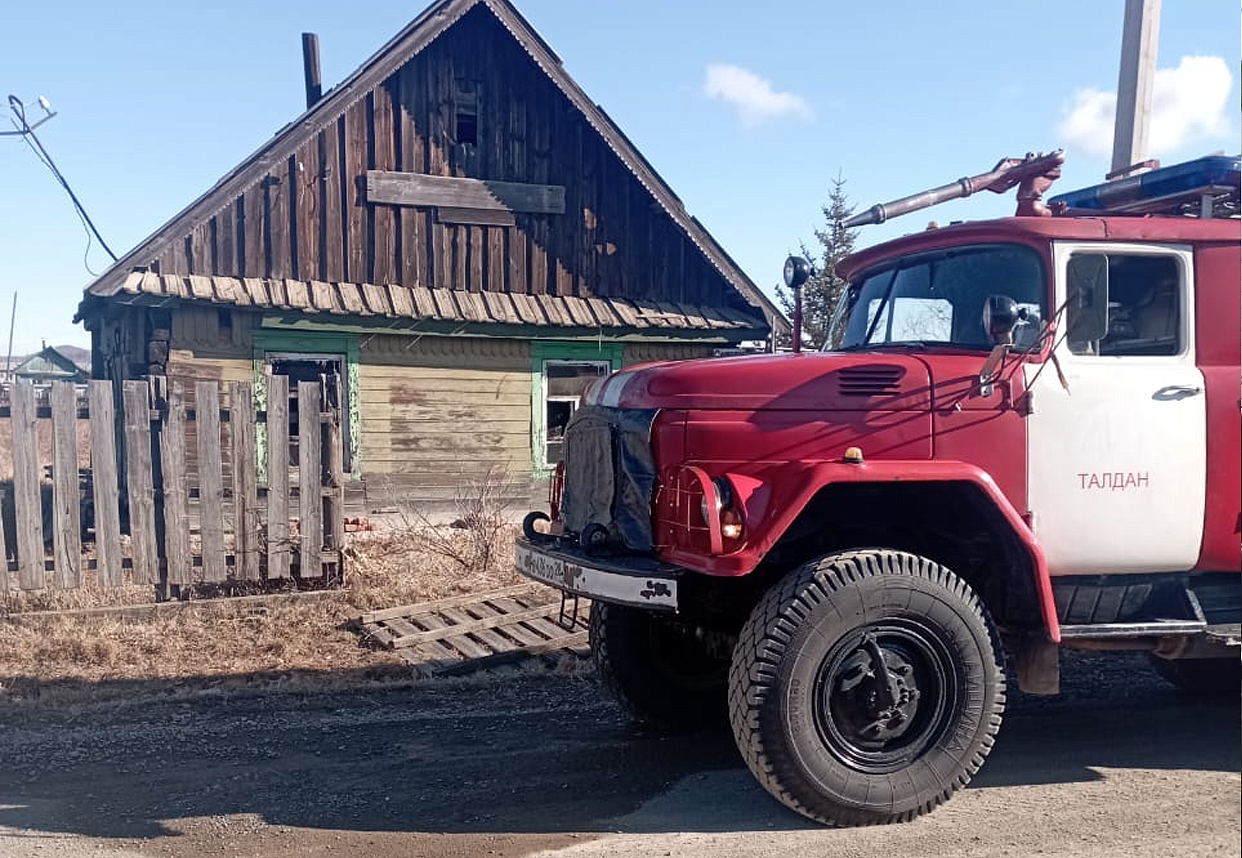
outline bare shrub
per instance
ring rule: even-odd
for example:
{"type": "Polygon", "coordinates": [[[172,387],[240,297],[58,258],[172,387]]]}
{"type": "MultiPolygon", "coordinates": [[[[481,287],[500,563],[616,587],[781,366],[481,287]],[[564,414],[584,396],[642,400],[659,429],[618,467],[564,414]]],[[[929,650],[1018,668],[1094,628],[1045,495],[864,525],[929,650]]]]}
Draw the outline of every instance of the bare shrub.
{"type": "Polygon", "coordinates": [[[395,506],[404,530],[416,535],[425,550],[451,561],[463,572],[490,570],[499,558],[502,542],[511,541],[503,489],[508,482],[506,469],[490,464],[481,474],[463,476],[457,486],[453,506],[455,516],[449,524],[437,524],[418,503],[396,501],[395,506]]]}

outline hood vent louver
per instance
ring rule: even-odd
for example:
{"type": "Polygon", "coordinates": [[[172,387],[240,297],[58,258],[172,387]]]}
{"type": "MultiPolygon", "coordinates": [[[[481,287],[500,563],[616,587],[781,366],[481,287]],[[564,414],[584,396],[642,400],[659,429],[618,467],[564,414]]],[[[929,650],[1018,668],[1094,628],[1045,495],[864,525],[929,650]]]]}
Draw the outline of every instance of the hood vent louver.
{"type": "Polygon", "coordinates": [[[843,369],[838,372],[837,388],[839,396],[860,398],[892,395],[899,392],[901,380],[905,373],[905,369],[897,366],[872,366],[870,367],[856,367],[843,369]]]}

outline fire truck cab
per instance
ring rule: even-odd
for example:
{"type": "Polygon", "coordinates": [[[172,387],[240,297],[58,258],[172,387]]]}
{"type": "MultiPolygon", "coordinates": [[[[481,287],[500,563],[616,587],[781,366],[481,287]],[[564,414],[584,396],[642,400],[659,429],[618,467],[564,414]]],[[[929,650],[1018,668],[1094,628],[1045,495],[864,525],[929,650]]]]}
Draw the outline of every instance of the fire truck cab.
{"type": "MultiPolygon", "coordinates": [[[[1062,161],[1057,153],[1001,163],[992,172],[871,209],[853,220],[870,223],[976,190],[1018,187],[1019,215],[925,230],[857,252],[837,267],[848,284],[824,352],[722,358],[628,368],[594,384],[566,430],[565,463],[553,484],[551,510],[530,513],[515,551],[521,573],[591,601],[591,645],[602,680],[638,719],[676,730],[701,726],[728,713],[739,748],[756,777],[782,802],[811,818],[837,825],[908,820],[944,802],[981,767],[1001,726],[1008,670],[1025,691],[1056,693],[1060,647],[1147,651],[1162,676],[1191,691],[1238,694],[1242,578],[1239,157],[1211,157],[1042,200],[1062,161]]],[[[793,259],[785,270],[792,287],[808,272],[793,259]]]]}

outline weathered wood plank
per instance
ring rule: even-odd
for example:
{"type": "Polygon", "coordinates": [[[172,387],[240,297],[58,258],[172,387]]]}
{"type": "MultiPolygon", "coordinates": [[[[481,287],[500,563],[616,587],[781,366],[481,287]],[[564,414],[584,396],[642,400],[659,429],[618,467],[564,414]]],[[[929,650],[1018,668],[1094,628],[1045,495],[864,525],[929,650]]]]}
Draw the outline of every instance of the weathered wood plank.
{"type": "Polygon", "coordinates": [[[241,274],[245,277],[264,277],[269,275],[266,269],[266,255],[263,243],[264,219],[266,214],[263,203],[264,190],[258,182],[246,189],[239,211],[242,221],[242,229],[238,231],[244,241],[238,250],[242,268],[241,274]]]}
{"type": "Polygon", "coordinates": [[[89,407],[91,418],[91,459],[95,523],[95,541],[98,558],[98,579],[102,586],[116,586],[122,584],[122,556],[120,538],[118,477],[115,426],[115,410],[111,382],[104,380],[94,380],[89,383],[89,407]]]}
{"type": "Polygon", "coordinates": [[[293,175],[296,182],[296,192],[294,197],[295,261],[292,276],[303,279],[312,279],[320,276],[320,247],[319,238],[321,207],[319,199],[320,188],[322,183],[318,139],[310,138],[298,151],[296,160],[297,168],[293,175]]]}
{"type": "Polygon", "coordinates": [[[298,382],[298,428],[299,432],[298,455],[300,515],[299,519],[301,550],[301,578],[319,578],[323,572],[320,556],[323,545],[323,505],[320,492],[322,431],[320,415],[320,388],[318,382],[298,382]]]}
{"type": "MultiPolygon", "coordinates": [[[[516,611],[475,620],[465,623],[444,626],[444,627],[401,636],[392,641],[391,646],[397,648],[412,646],[436,640],[443,640],[465,635],[481,629],[494,629],[498,627],[513,625],[523,620],[545,617],[557,614],[560,610],[559,602],[535,608],[521,609],[516,611]]],[[[424,621],[429,618],[420,616],[419,620],[424,621]]]]}
{"type": "Polygon", "coordinates": [[[8,501],[8,493],[0,486],[0,593],[7,592],[10,588],[9,553],[2,523],[4,517],[3,513],[8,501]]]}
{"type": "Polygon", "coordinates": [[[361,282],[368,281],[367,261],[372,249],[372,237],[368,228],[368,210],[367,201],[359,186],[366,169],[367,157],[367,119],[369,99],[361,99],[349,107],[344,114],[344,172],[342,179],[345,184],[344,211],[348,223],[346,257],[347,261],[346,276],[339,279],[361,282]]]}
{"type": "Polygon", "coordinates": [[[22,589],[42,589],[46,586],[38,441],[34,388],[29,382],[15,382],[10,390],[14,498],[19,584],[22,589]]]}
{"type": "Polygon", "coordinates": [[[338,379],[329,380],[335,383],[328,391],[328,401],[323,405],[327,414],[323,427],[323,456],[321,482],[323,489],[323,513],[325,518],[324,531],[326,549],[339,552],[344,546],[344,475],[343,471],[342,390],[338,379]]]}
{"type": "Polygon", "coordinates": [[[144,381],[124,381],[123,386],[123,399],[126,454],[127,491],[133,567],[132,575],[135,583],[157,583],[160,577],[155,532],[150,426],[150,405],[148,384],[144,381]]]}
{"type": "Polygon", "coordinates": [[[192,565],[190,556],[188,504],[188,487],[186,483],[186,419],[183,387],[181,381],[171,381],[167,393],[167,410],[160,436],[164,525],[163,559],[166,565],[167,584],[183,586],[192,583],[192,565]]]}
{"type": "Polygon", "coordinates": [[[197,436],[200,528],[202,545],[203,577],[204,582],[219,582],[225,580],[227,573],[223,520],[223,472],[221,448],[219,387],[215,381],[198,381],[195,385],[196,429],[197,436]]]}
{"type": "MultiPolygon", "coordinates": [[[[54,582],[55,588],[78,588],[80,581],[81,549],[79,476],[77,458],[77,412],[75,388],[70,382],[54,382],[51,391],[51,402],[53,445],[53,474],[54,582]]],[[[7,579],[7,561],[3,561],[0,577],[7,579]]],[[[0,558],[4,558],[2,542],[0,543],[0,558]]]]}
{"type": "Polygon", "coordinates": [[[291,561],[288,509],[289,493],[289,392],[287,376],[273,375],[267,378],[266,440],[267,444],[267,540],[268,562],[267,573],[269,578],[284,578],[289,576],[291,561]]]}
{"type": "Polygon", "coordinates": [[[377,170],[368,170],[366,174],[366,193],[368,202],[410,206],[437,206],[545,214],[563,214],[565,210],[565,186],[558,185],[506,182],[377,170]]]}
{"type": "Polygon", "coordinates": [[[460,208],[442,206],[435,209],[436,222],[445,224],[482,225],[502,227],[514,226],[515,218],[511,212],[499,210],[460,208]]]}
{"type": "Polygon", "coordinates": [[[499,652],[480,658],[442,666],[435,668],[434,673],[443,676],[460,676],[509,664],[528,658],[563,650],[579,649],[588,645],[588,631],[580,631],[563,637],[499,652]]]}
{"type": "Polygon", "coordinates": [[[258,548],[260,529],[257,497],[255,407],[252,384],[244,382],[231,382],[229,389],[231,449],[232,468],[235,552],[234,570],[236,579],[245,581],[260,580],[258,548]]]}
{"type": "Polygon", "coordinates": [[[342,214],[346,183],[344,178],[341,140],[344,132],[344,116],[320,133],[323,154],[321,190],[322,213],[322,235],[321,250],[323,258],[319,273],[322,279],[332,281],[347,280],[344,267],[344,245],[345,220],[342,214]]]}
{"type": "Polygon", "coordinates": [[[476,593],[453,596],[427,602],[377,610],[363,613],[359,616],[357,621],[362,624],[373,623],[397,617],[409,617],[433,612],[442,608],[460,606],[474,603],[484,599],[498,598],[506,596],[512,596],[529,591],[541,585],[532,582],[513,585],[503,589],[483,594],[476,593]]]}
{"type": "MultiPolygon", "coordinates": [[[[393,123],[393,94],[390,88],[395,82],[390,80],[372,90],[372,121],[369,127],[370,138],[369,169],[391,170],[396,168],[395,145],[393,123]]],[[[395,210],[387,206],[376,206],[371,209],[373,255],[368,281],[383,284],[399,282],[400,268],[396,255],[397,240],[395,210]]]]}

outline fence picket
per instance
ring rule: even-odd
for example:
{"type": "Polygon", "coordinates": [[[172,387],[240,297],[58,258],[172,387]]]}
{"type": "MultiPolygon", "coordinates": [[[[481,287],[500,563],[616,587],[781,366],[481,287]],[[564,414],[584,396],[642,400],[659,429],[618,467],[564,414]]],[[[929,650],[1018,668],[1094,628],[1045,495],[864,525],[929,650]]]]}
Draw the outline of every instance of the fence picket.
{"type": "Polygon", "coordinates": [[[119,497],[112,383],[105,380],[94,380],[89,383],[89,409],[91,417],[91,455],[95,521],[95,539],[98,556],[98,579],[103,586],[115,586],[122,583],[122,563],[118,501],[119,497]]]}
{"type": "Polygon", "coordinates": [[[221,446],[219,390],[215,381],[198,381],[195,386],[196,425],[199,479],[199,512],[202,553],[203,580],[207,582],[225,581],[227,570],[223,523],[223,472],[221,446]]]}
{"type": "Polygon", "coordinates": [[[0,593],[6,592],[10,587],[9,557],[3,525],[3,513],[6,503],[6,492],[0,486],[0,593]]]}
{"type": "Polygon", "coordinates": [[[271,375],[268,379],[266,426],[267,480],[268,485],[267,498],[268,578],[289,577],[291,561],[288,512],[289,494],[289,393],[287,376],[271,375]]]}
{"type": "Polygon", "coordinates": [[[51,408],[53,443],[53,517],[54,539],[54,586],[62,589],[78,587],[80,583],[81,555],[81,524],[79,476],[77,456],[77,405],[75,388],[71,382],[57,381],[51,387],[51,408]]]}
{"type": "Polygon", "coordinates": [[[319,382],[298,382],[298,428],[299,432],[298,455],[300,510],[301,560],[300,578],[318,578],[324,573],[320,557],[323,546],[322,529],[321,450],[320,388],[319,382]]]}
{"type": "Polygon", "coordinates": [[[156,550],[151,445],[149,386],[146,381],[124,381],[123,386],[124,427],[126,448],[127,491],[133,567],[132,578],[135,583],[158,583],[160,579],[158,557],[156,550]]]}
{"type": "Polygon", "coordinates": [[[256,419],[252,384],[234,381],[230,386],[230,415],[235,547],[235,577],[239,580],[259,580],[258,548],[259,532],[257,506],[257,493],[255,423],[256,419]]]}
{"type": "Polygon", "coordinates": [[[188,502],[185,461],[186,421],[183,385],[178,381],[173,381],[168,386],[166,414],[160,437],[164,506],[164,551],[167,568],[167,584],[180,586],[192,584],[190,556],[188,502]]]}
{"type": "Polygon", "coordinates": [[[12,386],[11,423],[13,442],[14,495],[19,581],[21,589],[42,589],[46,583],[42,519],[42,509],[34,387],[29,382],[17,382],[12,386]]]}

